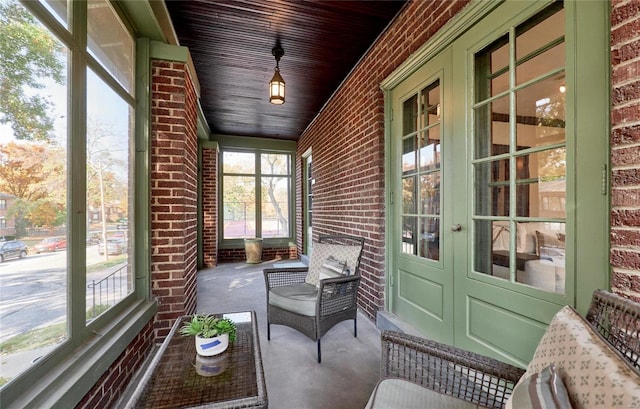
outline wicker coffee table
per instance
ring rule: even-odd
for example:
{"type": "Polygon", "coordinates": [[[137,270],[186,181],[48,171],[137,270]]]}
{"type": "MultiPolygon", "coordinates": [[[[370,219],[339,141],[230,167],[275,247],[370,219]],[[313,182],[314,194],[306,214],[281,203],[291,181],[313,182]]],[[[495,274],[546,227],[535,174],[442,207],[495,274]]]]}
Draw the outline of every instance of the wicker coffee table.
{"type": "Polygon", "coordinates": [[[129,408],[234,408],[268,408],[268,403],[260,350],[255,311],[211,315],[231,318],[237,325],[237,337],[235,342],[230,344],[226,351],[213,357],[203,357],[197,356],[193,337],[184,337],[178,334],[184,320],[191,317],[185,316],[178,319],[147,370],[127,406],[129,408]]]}

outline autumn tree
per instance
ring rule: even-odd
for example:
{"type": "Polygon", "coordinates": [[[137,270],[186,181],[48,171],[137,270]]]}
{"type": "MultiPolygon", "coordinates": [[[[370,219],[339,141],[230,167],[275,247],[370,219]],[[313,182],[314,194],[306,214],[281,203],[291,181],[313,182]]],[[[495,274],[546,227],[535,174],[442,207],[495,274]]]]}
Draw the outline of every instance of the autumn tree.
{"type": "Polygon", "coordinates": [[[47,175],[43,171],[47,156],[44,147],[33,143],[23,144],[19,144],[12,142],[5,145],[0,145],[0,191],[11,194],[21,199],[31,202],[46,198],[48,193],[43,183],[47,179],[47,175]]]}
{"type": "Polygon", "coordinates": [[[62,45],[17,2],[0,0],[0,72],[0,123],[10,124],[16,139],[49,141],[53,139],[53,120],[50,115],[52,104],[48,97],[31,92],[45,88],[47,80],[52,80],[59,84],[63,83],[62,45]]]}

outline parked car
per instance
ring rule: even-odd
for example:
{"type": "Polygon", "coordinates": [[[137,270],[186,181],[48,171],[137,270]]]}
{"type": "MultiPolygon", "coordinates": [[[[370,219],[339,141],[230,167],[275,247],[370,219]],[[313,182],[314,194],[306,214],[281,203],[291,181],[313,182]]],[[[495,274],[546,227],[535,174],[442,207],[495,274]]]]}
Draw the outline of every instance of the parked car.
{"type": "Polygon", "coordinates": [[[16,240],[11,240],[13,241],[0,242],[0,262],[4,261],[11,258],[19,258],[21,259],[26,257],[28,252],[27,250],[27,246],[24,242],[16,240]]]}
{"type": "MultiPolygon", "coordinates": [[[[106,240],[107,244],[107,251],[108,255],[116,255],[123,254],[126,250],[125,240],[120,238],[109,238],[106,240]]],[[[105,248],[104,243],[101,241],[98,246],[98,250],[100,255],[104,255],[105,248]]]]}
{"type": "Polygon", "coordinates": [[[58,250],[63,250],[67,248],[66,238],[62,237],[50,237],[44,239],[39,243],[34,246],[35,252],[38,254],[42,252],[54,252],[58,250]]]}

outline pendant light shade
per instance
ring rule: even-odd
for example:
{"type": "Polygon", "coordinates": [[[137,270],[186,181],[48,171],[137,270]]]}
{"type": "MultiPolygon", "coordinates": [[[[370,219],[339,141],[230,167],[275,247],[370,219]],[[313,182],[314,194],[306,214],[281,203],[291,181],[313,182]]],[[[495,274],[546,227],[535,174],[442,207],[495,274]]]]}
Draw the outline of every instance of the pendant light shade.
{"type": "Polygon", "coordinates": [[[272,49],[272,53],[276,59],[276,66],[274,74],[269,84],[269,99],[270,103],[279,105],[284,104],[285,100],[285,82],[280,73],[279,66],[279,62],[280,58],[284,55],[284,50],[279,46],[277,46],[272,49]]]}

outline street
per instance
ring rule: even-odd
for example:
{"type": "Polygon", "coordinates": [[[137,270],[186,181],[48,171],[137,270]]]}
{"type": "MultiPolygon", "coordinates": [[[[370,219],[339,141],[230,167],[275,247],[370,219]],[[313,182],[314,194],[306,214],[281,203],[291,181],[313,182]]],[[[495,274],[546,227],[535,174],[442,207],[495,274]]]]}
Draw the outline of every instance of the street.
{"type": "MultiPolygon", "coordinates": [[[[8,260],[0,264],[0,343],[16,335],[32,329],[56,323],[62,322],[66,319],[67,285],[66,262],[67,250],[52,253],[30,254],[24,259],[8,260]]],[[[98,253],[98,245],[87,246],[87,264],[91,265],[104,260],[98,253]]],[[[100,280],[119,267],[111,267],[106,271],[100,271],[89,274],[87,278],[88,283],[93,279],[100,280]]],[[[87,287],[87,308],[91,307],[92,290],[87,287]]]]}

